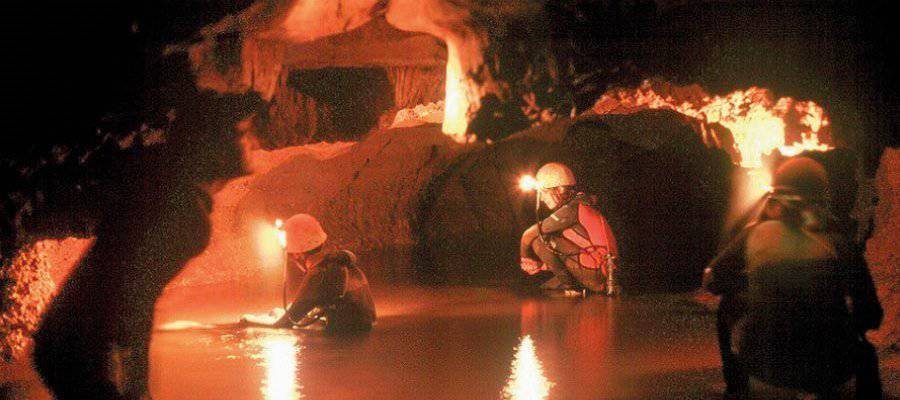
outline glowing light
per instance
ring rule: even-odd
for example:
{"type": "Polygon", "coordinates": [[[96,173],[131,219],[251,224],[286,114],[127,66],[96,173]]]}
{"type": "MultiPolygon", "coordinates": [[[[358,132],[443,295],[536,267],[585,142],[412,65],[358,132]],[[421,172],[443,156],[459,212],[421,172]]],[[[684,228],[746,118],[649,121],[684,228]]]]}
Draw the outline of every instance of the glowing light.
{"type": "Polygon", "coordinates": [[[281,230],[275,227],[271,221],[259,220],[251,225],[251,229],[256,255],[261,265],[271,269],[279,268],[283,265],[284,259],[282,240],[281,230]]]}
{"type": "MultiPolygon", "coordinates": [[[[708,124],[718,123],[730,131],[734,140],[733,147],[740,156],[740,166],[753,169],[762,167],[762,156],[778,149],[783,155],[791,156],[807,150],[824,151],[831,149],[829,145],[820,141],[825,128],[830,125],[824,110],[813,101],[797,101],[789,97],[775,98],[769,90],[756,87],[735,91],[724,96],[709,96],[698,86],[679,87],[647,80],[637,89],[616,89],[604,94],[594,107],[599,113],[607,113],[617,109],[669,109],[700,120],[708,124]],[[799,142],[787,143],[788,137],[800,138],[799,142]]],[[[721,147],[723,142],[714,136],[714,142],[721,147]]]]}
{"type": "Polygon", "coordinates": [[[763,195],[772,191],[773,187],[771,186],[772,180],[772,175],[768,170],[761,168],[760,168],[747,171],[749,181],[747,186],[751,189],[752,193],[750,193],[748,197],[757,199],[763,195]]]}
{"type": "Polygon", "coordinates": [[[530,191],[535,190],[541,187],[540,182],[536,180],[533,176],[529,175],[525,175],[520,178],[519,182],[519,186],[521,190],[526,192],[530,191]]]}
{"type": "Polygon", "coordinates": [[[283,228],[283,221],[280,219],[276,219],[275,223],[275,227],[277,232],[278,241],[283,250],[286,248],[286,232],[283,228]]]}
{"type": "Polygon", "coordinates": [[[511,374],[507,380],[507,384],[503,390],[502,398],[510,400],[539,400],[548,398],[550,390],[554,384],[545,377],[541,363],[537,356],[535,346],[532,339],[528,334],[522,337],[511,367],[511,374]]]}
{"type": "Polygon", "coordinates": [[[299,388],[296,381],[297,365],[296,351],[297,337],[290,334],[280,334],[261,338],[262,363],[266,371],[266,376],[262,386],[262,392],[266,400],[291,400],[300,398],[299,388]]]}
{"type": "Polygon", "coordinates": [[[779,146],[779,151],[784,155],[790,157],[801,153],[805,151],[826,151],[832,148],[826,144],[819,142],[818,137],[816,133],[811,133],[802,135],[801,142],[786,146],[779,146]]]}
{"type": "Polygon", "coordinates": [[[442,128],[442,132],[450,136],[456,141],[460,143],[467,143],[467,138],[466,133],[468,126],[467,112],[469,107],[469,101],[466,95],[466,83],[460,60],[459,53],[457,46],[453,41],[447,41],[448,54],[445,84],[444,117],[442,128]]]}
{"type": "Polygon", "coordinates": [[[732,226],[736,223],[744,224],[747,222],[743,218],[758,205],[761,198],[772,191],[772,171],[764,167],[752,169],[739,168],[735,171],[733,192],[731,206],[726,222],[726,226],[732,226]]]}
{"type": "Polygon", "coordinates": [[[161,331],[173,331],[193,329],[210,329],[215,327],[215,325],[201,323],[196,321],[186,320],[177,320],[160,325],[157,329],[161,331]]]}

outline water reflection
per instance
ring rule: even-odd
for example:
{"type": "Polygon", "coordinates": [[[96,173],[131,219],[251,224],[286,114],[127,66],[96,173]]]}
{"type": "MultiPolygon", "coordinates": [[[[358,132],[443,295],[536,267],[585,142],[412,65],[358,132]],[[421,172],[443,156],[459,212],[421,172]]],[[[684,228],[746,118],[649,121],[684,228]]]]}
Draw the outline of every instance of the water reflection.
{"type": "Polygon", "coordinates": [[[524,335],[521,340],[512,363],[510,376],[507,380],[507,384],[503,391],[503,399],[512,400],[541,400],[547,398],[550,390],[554,383],[549,381],[545,376],[541,363],[536,353],[536,349],[533,340],[529,335],[524,335]]]}
{"type": "Polygon", "coordinates": [[[574,301],[554,301],[526,300],[521,305],[520,334],[524,337],[531,337],[542,349],[541,365],[546,376],[557,377],[559,385],[553,388],[555,398],[606,398],[610,390],[615,390],[611,385],[616,365],[621,362],[621,357],[616,351],[615,331],[616,300],[595,296],[585,299],[574,301]]]}
{"type": "Polygon", "coordinates": [[[262,336],[258,340],[258,356],[261,361],[260,365],[265,368],[266,374],[261,389],[265,400],[293,400],[301,398],[300,388],[296,381],[297,367],[297,337],[291,334],[275,334],[262,336]]]}

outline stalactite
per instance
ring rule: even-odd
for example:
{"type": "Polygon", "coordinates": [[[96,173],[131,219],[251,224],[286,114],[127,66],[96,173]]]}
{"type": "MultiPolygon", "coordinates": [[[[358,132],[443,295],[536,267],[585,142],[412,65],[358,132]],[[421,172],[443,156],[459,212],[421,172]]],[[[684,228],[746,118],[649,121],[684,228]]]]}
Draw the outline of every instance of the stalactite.
{"type": "Polygon", "coordinates": [[[390,81],[394,87],[394,108],[398,109],[409,108],[422,104],[438,101],[443,98],[443,92],[445,72],[443,67],[430,67],[400,66],[398,67],[387,67],[386,70],[390,81]]]}

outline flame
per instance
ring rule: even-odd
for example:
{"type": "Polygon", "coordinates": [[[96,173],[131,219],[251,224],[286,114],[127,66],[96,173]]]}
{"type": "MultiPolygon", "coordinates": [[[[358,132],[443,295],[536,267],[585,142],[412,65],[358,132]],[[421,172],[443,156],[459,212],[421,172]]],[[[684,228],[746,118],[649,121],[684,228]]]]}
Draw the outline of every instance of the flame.
{"type": "Polygon", "coordinates": [[[507,380],[507,384],[503,391],[502,398],[510,400],[539,400],[548,398],[550,390],[554,384],[545,377],[541,363],[537,356],[535,345],[532,339],[529,335],[524,335],[521,340],[511,367],[511,374],[507,380]]]}
{"type": "Polygon", "coordinates": [[[829,121],[823,109],[812,101],[797,101],[789,97],[775,98],[769,90],[756,87],[736,91],[724,96],[709,96],[697,85],[680,87],[647,80],[637,89],[614,89],[603,95],[593,108],[600,113],[609,113],[618,108],[631,109],[669,109],[700,120],[708,124],[718,123],[730,130],[734,139],[734,148],[740,156],[740,166],[753,169],[762,167],[762,157],[777,149],[787,157],[807,150],[824,151],[832,148],[819,139],[829,125],[829,121]]]}
{"type": "Polygon", "coordinates": [[[444,118],[442,126],[442,132],[450,136],[456,141],[460,143],[466,143],[468,139],[466,133],[468,126],[467,113],[469,106],[469,101],[466,95],[466,84],[458,49],[456,44],[452,41],[447,41],[448,56],[446,68],[444,112],[444,118]]]}

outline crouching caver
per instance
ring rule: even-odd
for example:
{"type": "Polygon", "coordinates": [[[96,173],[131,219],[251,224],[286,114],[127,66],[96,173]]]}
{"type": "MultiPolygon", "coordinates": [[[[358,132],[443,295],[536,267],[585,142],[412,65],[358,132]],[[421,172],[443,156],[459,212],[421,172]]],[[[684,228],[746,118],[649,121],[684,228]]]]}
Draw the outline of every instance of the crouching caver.
{"type": "Polygon", "coordinates": [[[302,276],[298,294],[282,316],[274,323],[275,327],[287,328],[297,325],[307,325],[324,318],[326,331],[333,333],[347,333],[370,331],[376,317],[375,308],[366,276],[356,265],[356,257],[351,251],[343,250],[326,252],[322,250],[328,237],[317,220],[308,214],[297,214],[285,222],[286,244],[289,265],[299,271],[302,276]]]}
{"type": "Polygon", "coordinates": [[[873,282],[861,253],[848,238],[841,236],[827,219],[828,183],[825,169],[812,159],[800,157],[786,161],[775,172],[772,193],[766,203],[763,217],[746,228],[733,247],[734,256],[724,258],[707,269],[704,278],[705,288],[722,297],[718,315],[718,331],[726,388],[726,398],[749,398],[749,375],[772,385],[795,388],[827,397],[833,395],[836,386],[856,376],[856,399],[880,399],[882,393],[875,350],[865,337],[865,332],[880,325],[883,312],[876,296],[873,282]]]}
{"type": "Polygon", "coordinates": [[[577,192],[573,188],[576,182],[573,172],[565,165],[558,163],[548,163],[540,168],[536,177],[538,194],[541,200],[551,211],[550,216],[529,227],[522,235],[520,246],[520,266],[526,273],[533,275],[542,270],[549,270],[555,275],[541,286],[545,289],[571,290],[584,288],[594,292],[611,292],[611,281],[612,259],[618,255],[614,236],[606,220],[595,208],[595,201],[591,196],[577,192]]]}

